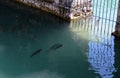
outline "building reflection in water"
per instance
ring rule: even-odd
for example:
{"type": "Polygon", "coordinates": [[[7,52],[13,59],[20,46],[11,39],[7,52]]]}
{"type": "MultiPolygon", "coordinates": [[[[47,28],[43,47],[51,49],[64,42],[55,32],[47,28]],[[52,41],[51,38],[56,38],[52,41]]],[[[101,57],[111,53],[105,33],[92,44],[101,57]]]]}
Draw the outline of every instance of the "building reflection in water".
{"type": "Polygon", "coordinates": [[[114,62],[115,64],[115,59],[114,44],[114,37],[112,37],[110,33],[112,33],[113,30],[115,26],[115,22],[114,22],[107,20],[102,19],[99,21],[99,25],[98,23],[97,27],[93,28],[95,29],[91,31],[94,33],[91,34],[89,38],[90,38],[90,40],[88,44],[89,48],[88,57],[88,62],[90,63],[90,67],[89,70],[93,70],[103,78],[113,78],[114,75],[113,74],[115,71],[114,62]],[[100,29],[99,27],[100,25],[101,27],[100,29]],[[109,24],[106,24],[107,23],[109,24]],[[95,31],[96,30],[98,31],[95,31]]]}
{"type": "Polygon", "coordinates": [[[114,48],[114,44],[113,39],[107,41],[110,42],[106,44],[93,42],[91,40],[89,43],[89,47],[88,60],[89,64],[90,62],[90,66],[89,70],[93,70],[96,71],[94,72],[98,74],[103,78],[113,78],[113,72],[115,72],[114,62],[115,64],[114,55],[115,57],[114,48]]]}
{"type": "Polygon", "coordinates": [[[111,37],[111,33],[114,31],[115,27],[115,23],[117,15],[118,5],[118,0],[109,0],[110,3],[108,3],[108,0],[96,0],[98,1],[93,0],[93,16],[95,16],[96,17],[92,17],[85,19],[81,19],[81,20],[77,22],[75,21],[71,22],[70,29],[71,27],[72,32],[74,32],[73,37],[73,38],[75,41],[79,41],[81,39],[79,38],[84,38],[87,42],[85,43],[86,45],[88,41],[88,43],[89,51],[87,56],[88,58],[88,62],[90,63],[89,70],[94,70],[96,74],[97,74],[101,77],[99,78],[112,78],[114,77],[113,73],[116,72],[115,65],[114,67],[115,62],[115,58],[114,45],[114,39],[115,38],[111,37]],[[104,4],[103,6],[100,4],[104,4]]]}
{"type": "Polygon", "coordinates": [[[94,70],[95,72],[95,73],[99,74],[101,78],[113,78],[114,75],[113,74],[116,70],[114,66],[115,60],[114,44],[114,37],[112,37],[110,33],[112,33],[113,30],[111,30],[115,27],[115,22],[114,22],[107,20],[102,19],[98,22],[100,23],[90,32],[92,32],[89,38],[90,38],[88,45],[89,47],[88,57],[88,61],[90,64],[89,70],[94,70]],[[104,24],[108,22],[111,24],[104,24]],[[114,26],[112,26],[113,24],[114,26]],[[105,23],[102,23],[103,22],[105,23]],[[99,27],[100,26],[102,27],[99,27]]]}
{"type": "Polygon", "coordinates": [[[115,24],[115,22],[103,19],[93,17],[89,17],[91,18],[84,19],[78,22],[75,21],[71,22],[70,28],[73,33],[74,31],[73,38],[73,39],[78,41],[81,39],[79,38],[84,38],[88,43],[89,52],[87,53],[88,61],[90,64],[89,68],[87,69],[91,70],[96,71],[94,72],[100,76],[100,77],[105,78],[113,78],[113,73],[117,71],[116,70],[114,66],[115,60],[114,43],[114,37],[111,36],[111,34],[114,30],[115,24]]]}

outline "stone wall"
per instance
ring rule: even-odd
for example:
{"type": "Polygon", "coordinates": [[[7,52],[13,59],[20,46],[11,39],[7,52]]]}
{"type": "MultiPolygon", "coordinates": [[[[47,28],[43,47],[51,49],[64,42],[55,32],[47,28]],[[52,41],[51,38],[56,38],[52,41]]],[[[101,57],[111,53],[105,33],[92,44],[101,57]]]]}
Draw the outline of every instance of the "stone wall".
{"type": "Polygon", "coordinates": [[[43,10],[58,16],[64,18],[64,19],[69,21],[74,19],[78,19],[79,18],[88,16],[92,14],[92,11],[91,6],[92,8],[91,0],[15,0],[15,1],[23,3],[30,6],[35,7],[39,9],[43,10]]]}

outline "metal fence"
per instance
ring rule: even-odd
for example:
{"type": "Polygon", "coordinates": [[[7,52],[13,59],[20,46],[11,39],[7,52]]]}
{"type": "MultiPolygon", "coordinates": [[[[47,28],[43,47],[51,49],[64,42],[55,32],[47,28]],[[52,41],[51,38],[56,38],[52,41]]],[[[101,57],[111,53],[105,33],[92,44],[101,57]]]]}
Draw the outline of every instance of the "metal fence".
{"type": "Polygon", "coordinates": [[[108,20],[112,21],[116,21],[118,8],[118,4],[119,0],[94,0],[92,1],[93,7],[93,14],[96,18],[97,17],[108,20]]]}
{"type": "Polygon", "coordinates": [[[115,31],[116,22],[117,20],[118,6],[119,0],[92,0],[92,5],[93,15],[88,18],[81,19],[78,21],[72,21],[71,23],[71,27],[76,31],[80,32],[85,31],[84,33],[88,32],[91,36],[97,37],[101,39],[102,41],[103,37],[106,38],[111,37],[111,33],[115,31]]]}

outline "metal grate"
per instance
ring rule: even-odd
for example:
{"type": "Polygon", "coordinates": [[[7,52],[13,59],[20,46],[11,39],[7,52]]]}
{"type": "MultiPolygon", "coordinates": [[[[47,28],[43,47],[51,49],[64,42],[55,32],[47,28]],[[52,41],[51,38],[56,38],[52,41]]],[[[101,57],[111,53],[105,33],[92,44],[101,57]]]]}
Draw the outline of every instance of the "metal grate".
{"type": "Polygon", "coordinates": [[[92,1],[93,7],[93,14],[96,18],[97,17],[108,20],[113,21],[115,22],[117,17],[118,5],[119,0],[94,0],[92,1]]]}

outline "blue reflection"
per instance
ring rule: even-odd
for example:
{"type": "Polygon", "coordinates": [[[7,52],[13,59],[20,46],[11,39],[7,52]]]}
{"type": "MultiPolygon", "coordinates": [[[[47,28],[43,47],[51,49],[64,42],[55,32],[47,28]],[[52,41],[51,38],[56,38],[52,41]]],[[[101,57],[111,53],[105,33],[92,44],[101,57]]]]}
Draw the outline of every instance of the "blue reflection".
{"type": "Polygon", "coordinates": [[[102,41],[98,43],[94,42],[95,41],[90,41],[89,43],[89,47],[88,60],[89,64],[90,62],[90,66],[89,70],[93,70],[96,71],[94,72],[98,74],[103,78],[113,78],[114,74],[113,76],[113,72],[117,71],[116,70],[114,66],[115,60],[114,55],[115,57],[114,46],[114,40],[113,42],[114,38],[111,37],[110,39],[105,39],[102,41]]]}

